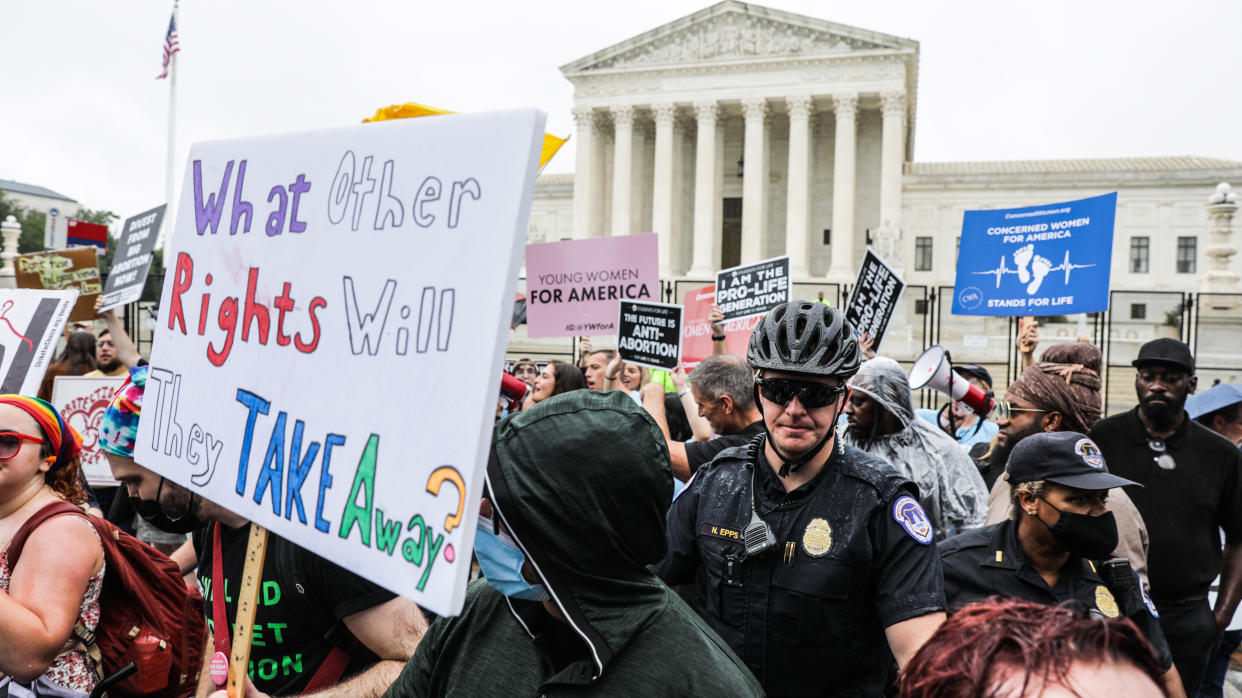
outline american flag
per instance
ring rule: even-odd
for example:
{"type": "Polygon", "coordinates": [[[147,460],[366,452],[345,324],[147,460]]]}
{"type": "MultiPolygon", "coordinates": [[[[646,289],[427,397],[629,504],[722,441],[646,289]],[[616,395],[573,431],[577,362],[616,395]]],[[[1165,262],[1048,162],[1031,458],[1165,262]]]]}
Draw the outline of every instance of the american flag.
{"type": "Polygon", "coordinates": [[[175,21],[175,9],[173,15],[171,16],[168,30],[163,47],[163,56],[162,73],[155,79],[162,79],[167,77],[173,54],[179,52],[179,44],[175,21]]]}

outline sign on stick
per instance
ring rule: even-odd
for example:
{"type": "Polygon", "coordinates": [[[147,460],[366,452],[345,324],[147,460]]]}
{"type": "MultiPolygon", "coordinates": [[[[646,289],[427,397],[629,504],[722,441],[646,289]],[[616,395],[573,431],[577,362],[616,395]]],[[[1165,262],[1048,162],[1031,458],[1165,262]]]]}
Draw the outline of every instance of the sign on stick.
{"type": "Polygon", "coordinates": [[[844,315],[859,334],[869,334],[874,340],[873,348],[878,349],[906,285],[893,269],[871,249],[867,248],[858,277],[852,290],[844,315]]]}
{"type": "Polygon", "coordinates": [[[120,484],[113,476],[105,454],[99,445],[99,428],[104,414],[117,389],[126,381],[125,376],[99,376],[95,377],[75,376],[58,376],[53,380],[52,403],[68,424],[76,429],[82,437],[81,465],[88,484],[95,487],[116,486],[120,484]]]}
{"type": "Polygon", "coordinates": [[[623,300],[620,304],[618,327],[618,351],[624,361],[659,370],[670,370],[675,368],[681,357],[682,318],[683,310],[682,306],[670,304],[623,300]]]}
{"type": "Polygon", "coordinates": [[[534,244],[526,245],[527,291],[527,327],[530,338],[615,334],[618,302],[623,299],[657,300],[661,297],[658,273],[658,236],[654,233],[534,244]]]}
{"type": "Polygon", "coordinates": [[[542,112],[518,111],[387,121],[331,130],[195,144],[189,156],[176,219],[135,453],[135,461],[267,529],[443,615],[461,612],[483,478],[499,390],[500,371],[545,121],[542,112]]]}
{"type": "Polygon", "coordinates": [[[15,258],[16,282],[18,288],[55,290],[72,288],[78,292],[76,303],[68,319],[72,321],[91,320],[96,317],[94,303],[102,288],[98,266],[98,255],[93,248],[76,248],[72,249],[25,254],[15,258]]]}
{"type": "Polygon", "coordinates": [[[1117,194],[1113,193],[1064,203],[1000,210],[965,211],[952,309],[953,314],[1003,316],[1058,315],[1105,311],[1108,307],[1111,257],[1117,194]]]}
{"type": "Polygon", "coordinates": [[[718,272],[715,286],[717,303],[728,320],[764,314],[769,310],[789,301],[791,292],[789,256],[782,256],[747,265],[735,267],[718,272]]]}
{"type": "Polygon", "coordinates": [[[103,291],[104,299],[102,310],[114,308],[140,299],[146,282],[166,205],[160,205],[126,220],[103,291]]]}
{"type": "Polygon", "coordinates": [[[68,319],[78,293],[76,289],[62,290],[42,290],[0,289],[0,393],[37,394],[47,368],[53,359],[57,341],[68,319]]]}

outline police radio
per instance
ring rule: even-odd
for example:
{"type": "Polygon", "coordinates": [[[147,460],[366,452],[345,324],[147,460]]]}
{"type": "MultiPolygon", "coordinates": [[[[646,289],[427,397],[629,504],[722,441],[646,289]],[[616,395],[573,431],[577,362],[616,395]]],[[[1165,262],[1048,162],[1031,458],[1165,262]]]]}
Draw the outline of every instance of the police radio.
{"type": "MultiPolygon", "coordinates": [[[[777,542],[771,527],[759,517],[755,502],[755,470],[759,465],[752,460],[752,483],[750,495],[752,514],[750,521],[742,531],[742,542],[747,557],[761,554],[776,546],[777,542]]],[[[752,456],[754,451],[752,443],[752,456]]]]}

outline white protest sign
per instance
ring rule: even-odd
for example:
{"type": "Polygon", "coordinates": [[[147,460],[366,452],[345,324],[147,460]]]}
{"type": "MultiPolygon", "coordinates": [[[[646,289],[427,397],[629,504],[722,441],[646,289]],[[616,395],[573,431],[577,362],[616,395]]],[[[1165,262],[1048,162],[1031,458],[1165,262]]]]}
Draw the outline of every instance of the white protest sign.
{"type": "Polygon", "coordinates": [[[54,379],[51,402],[68,424],[76,429],[82,437],[81,465],[88,484],[94,487],[116,486],[121,484],[112,477],[111,469],[98,441],[100,424],[108,406],[116,391],[126,380],[125,376],[58,376],[54,379]]]}
{"type": "Polygon", "coordinates": [[[135,461],[295,543],[441,614],[457,614],[462,606],[516,280],[543,136],[544,116],[533,109],[476,115],[451,115],[387,121],[324,131],[195,144],[190,154],[172,240],[135,453],[135,461]]]}
{"type": "Polygon", "coordinates": [[[37,394],[47,368],[54,358],[56,344],[78,296],[77,289],[53,290],[31,289],[0,289],[0,393],[37,394]]]}

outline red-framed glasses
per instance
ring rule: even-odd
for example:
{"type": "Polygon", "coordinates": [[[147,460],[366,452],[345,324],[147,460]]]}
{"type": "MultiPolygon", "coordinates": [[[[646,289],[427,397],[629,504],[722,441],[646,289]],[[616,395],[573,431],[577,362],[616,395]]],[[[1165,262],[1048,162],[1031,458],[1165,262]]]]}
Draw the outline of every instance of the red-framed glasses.
{"type": "Polygon", "coordinates": [[[0,460],[6,460],[10,459],[16,455],[20,449],[23,441],[30,441],[39,444],[45,444],[45,440],[32,436],[15,432],[9,432],[5,431],[0,433],[0,460]]]}

